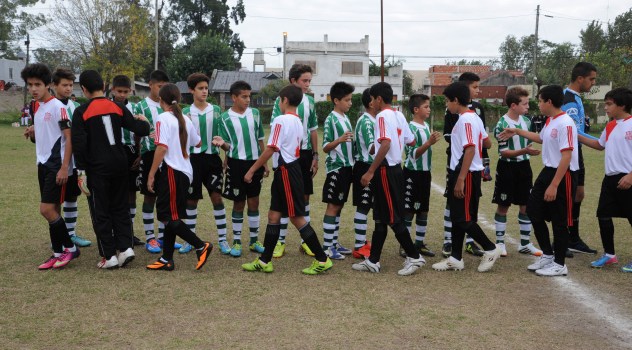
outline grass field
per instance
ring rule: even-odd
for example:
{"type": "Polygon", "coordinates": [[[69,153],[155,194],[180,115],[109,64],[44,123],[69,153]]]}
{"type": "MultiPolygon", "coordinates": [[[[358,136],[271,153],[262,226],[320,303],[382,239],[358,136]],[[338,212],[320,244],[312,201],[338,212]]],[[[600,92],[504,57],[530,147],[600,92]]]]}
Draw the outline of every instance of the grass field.
{"type": "MultiPolygon", "coordinates": [[[[49,255],[48,227],[38,211],[39,194],[37,185],[34,146],[22,138],[22,129],[0,125],[0,169],[2,196],[0,263],[0,309],[0,348],[13,349],[66,348],[72,349],[105,348],[134,349],[230,348],[385,349],[397,348],[454,349],[620,349],[632,346],[632,327],[631,276],[612,267],[601,270],[590,269],[589,264],[596,257],[583,255],[568,260],[570,277],[553,279],[538,277],[525,271],[532,258],[517,253],[514,245],[509,245],[509,257],[501,259],[490,273],[476,273],[478,259],[465,255],[466,270],[459,272],[435,272],[429,266],[440,258],[427,259],[429,264],[410,277],[399,277],[396,273],[402,263],[392,232],[388,237],[382,261],[383,271],[379,275],[351,271],[352,259],[337,261],[331,271],[321,276],[303,276],[300,272],[311,260],[298,252],[299,236],[294,229],[289,230],[287,256],[274,261],[276,271],[269,275],[241,272],[240,264],[255,259],[255,254],[247,252],[240,258],[223,257],[215,251],[202,271],[194,271],[195,254],[175,255],[176,270],[170,273],[145,271],[145,265],[158,258],[142,249],[136,249],[137,257],[130,267],[114,271],[97,271],[98,254],[95,247],[84,248],[80,258],[60,271],[37,271],[37,265],[49,255]]],[[[603,154],[588,149],[585,153],[587,170],[586,199],[582,208],[581,234],[588,244],[602,251],[595,212],[603,170],[603,154]]],[[[430,247],[439,252],[442,241],[443,198],[437,190],[432,192],[427,240],[430,247]]],[[[615,220],[617,253],[622,264],[632,260],[632,240],[630,226],[624,220],[615,220]]],[[[315,183],[315,195],[312,200],[312,222],[322,241],[322,218],[324,211],[320,194],[324,177],[324,156],[315,183]]],[[[208,199],[200,202],[198,234],[215,242],[217,238],[208,199]]],[[[433,177],[436,184],[444,186],[445,141],[435,145],[433,177]]],[[[344,246],[353,245],[353,206],[343,210],[340,238],[344,246]]],[[[78,234],[94,239],[85,199],[80,197],[78,234]]],[[[492,183],[484,183],[480,215],[493,224],[492,183]]],[[[513,208],[509,212],[508,235],[518,239],[517,209],[513,208]]],[[[265,214],[269,201],[267,179],[262,194],[262,228],[266,222],[265,214]]],[[[134,230],[142,237],[140,206],[134,230]]],[[[536,175],[541,167],[539,157],[531,162],[536,175]]],[[[494,231],[482,224],[489,237],[494,231]]],[[[229,216],[232,203],[227,202],[229,216]]]]}

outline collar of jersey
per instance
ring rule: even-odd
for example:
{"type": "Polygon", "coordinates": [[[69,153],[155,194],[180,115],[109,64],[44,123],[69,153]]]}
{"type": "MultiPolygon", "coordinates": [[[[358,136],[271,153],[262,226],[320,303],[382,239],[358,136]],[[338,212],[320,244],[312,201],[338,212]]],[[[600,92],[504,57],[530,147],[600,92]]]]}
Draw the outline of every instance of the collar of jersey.
{"type": "Polygon", "coordinates": [[[578,96],[580,95],[579,92],[578,92],[574,90],[569,87],[567,87],[566,90],[567,90],[578,96]]]}
{"type": "Polygon", "coordinates": [[[246,109],[243,114],[241,114],[235,111],[231,108],[229,109],[229,113],[240,118],[241,118],[245,117],[248,113],[249,108],[246,109]]]}
{"type": "Polygon", "coordinates": [[[565,112],[561,112],[563,113],[560,113],[556,115],[551,117],[553,120],[564,114],[565,114],[565,112]]]}
{"type": "Polygon", "coordinates": [[[39,102],[42,103],[47,103],[54,99],[55,97],[51,95],[47,100],[39,102]]]}

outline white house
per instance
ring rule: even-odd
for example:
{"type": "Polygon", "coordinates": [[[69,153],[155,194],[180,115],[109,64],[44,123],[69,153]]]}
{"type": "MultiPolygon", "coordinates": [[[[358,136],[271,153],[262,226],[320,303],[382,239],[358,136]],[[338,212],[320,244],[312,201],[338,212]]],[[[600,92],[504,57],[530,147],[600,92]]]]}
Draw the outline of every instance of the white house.
{"type": "MultiPolygon", "coordinates": [[[[298,63],[310,65],[314,72],[311,87],[316,101],[324,101],[328,100],[330,88],[336,81],[344,81],[355,86],[355,93],[361,93],[365,89],[380,81],[380,76],[369,76],[369,67],[370,63],[369,52],[369,36],[367,35],[358,42],[330,42],[326,33],[322,42],[297,41],[287,41],[287,35],[284,36],[284,78],[288,80],[288,72],[292,65],[298,63]]],[[[403,66],[389,68],[388,76],[383,80],[393,87],[395,99],[401,98],[403,94],[403,66]]]]}
{"type": "Polygon", "coordinates": [[[4,81],[5,84],[10,82],[16,84],[20,86],[24,86],[24,82],[21,78],[20,73],[24,69],[25,65],[25,61],[23,59],[13,60],[4,59],[0,59],[0,80],[4,81]]]}

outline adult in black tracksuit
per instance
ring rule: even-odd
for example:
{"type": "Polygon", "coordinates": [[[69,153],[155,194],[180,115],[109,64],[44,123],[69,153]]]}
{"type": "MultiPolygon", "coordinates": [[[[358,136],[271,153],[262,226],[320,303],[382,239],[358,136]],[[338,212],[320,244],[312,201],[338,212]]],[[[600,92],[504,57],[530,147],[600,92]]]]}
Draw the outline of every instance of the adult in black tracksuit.
{"type": "Polygon", "coordinates": [[[76,165],[80,176],[79,183],[82,190],[86,192],[93,223],[93,227],[97,237],[100,255],[104,258],[97,266],[101,268],[115,268],[126,264],[133,259],[134,255],[132,248],[133,244],[132,226],[129,214],[128,197],[128,173],[127,158],[124,147],[121,142],[121,127],[129,130],[140,136],[148,136],[150,127],[146,119],[133,116],[126,107],[104,97],[102,77],[95,71],[89,70],[80,74],[80,84],[85,96],[90,98],[89,102],[75,109],[71,131],[76,165]],[[117,249],[121,254],[116,255],[117,249]]]}

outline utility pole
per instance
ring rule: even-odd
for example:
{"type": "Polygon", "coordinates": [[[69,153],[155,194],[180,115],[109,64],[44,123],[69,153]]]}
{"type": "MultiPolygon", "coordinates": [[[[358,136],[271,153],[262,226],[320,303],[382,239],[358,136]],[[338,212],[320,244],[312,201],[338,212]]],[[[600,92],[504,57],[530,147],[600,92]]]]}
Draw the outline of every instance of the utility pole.
{"type": "Polygon", "coordinates": [[[538,40],[539,21],[540,11],[540,5],[537,5],[536,14],[535,38],[535,39],[533,55],[533,72],[534,78],[533,87],[534,85],[533,92],[534,97],[537,92],[536,92],[535,88],[537,77],[537,62],[538,40]]]}
{"type": "Polygon", "coordinates": [[[155,66],[155,70],[158,70],[158,55],[159,47],[158,49],[159,43],[159,17],[158,0],[155,0],[155,66]]]}
{"type": "Polygon", "coordinates": [[[384,33],[383,28],[384,30],[383,19],[383,0],[380,1],[381,13],[381,82],[384,82],[384,33]]]}
{"type": "MultiPolygon", "coordinates": [[[[29,63],[29,52],[30,40],[30,36],[27,32],[27,38],[25,42],[24,42],[26,46],[26,60],[25,65],[26,67],[29,63]]],[[[24,95],[23,100],[24,100],[23,104],[26,105],[27,101],[27,82],[25,79],[24,84],[24,95]]]]}

